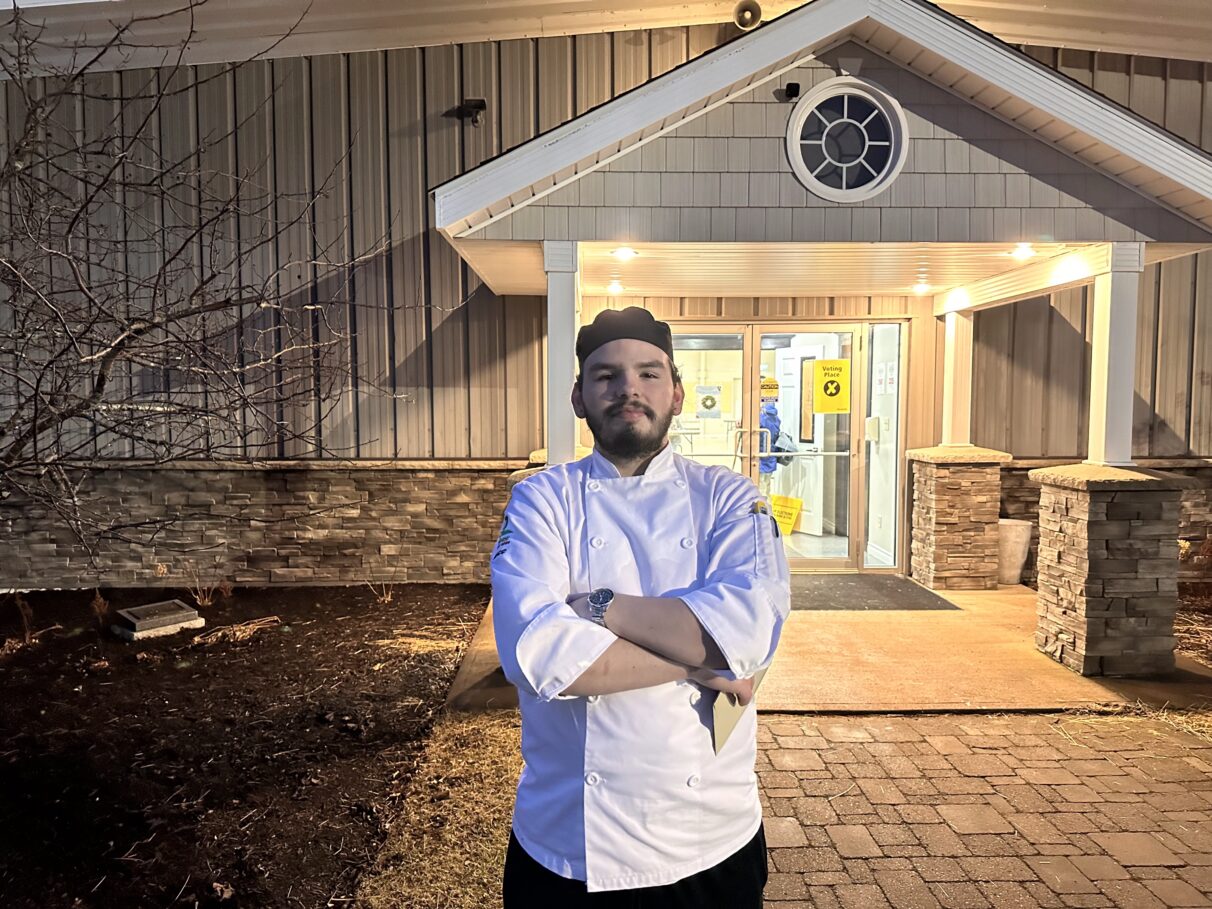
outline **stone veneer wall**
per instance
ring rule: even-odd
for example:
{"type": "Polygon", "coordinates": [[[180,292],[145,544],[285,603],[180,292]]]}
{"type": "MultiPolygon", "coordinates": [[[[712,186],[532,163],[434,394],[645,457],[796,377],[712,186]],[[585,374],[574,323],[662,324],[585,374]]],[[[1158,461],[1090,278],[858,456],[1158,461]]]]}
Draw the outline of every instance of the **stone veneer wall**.
{"type": "Polygon", "coordinates": [[[911,547],[911,575],[930,589],[996,589],[998,568],[999,465],[995,462],[968,463],[957,460],[960,456],[937,448],[910,452],[913,489],[911,547]],[[951,456],[958,458],[954,463],[946,461],[951,456]]]}
{"type": "Polygon", "coordinates": [[[170,514],[178,519],[147,544],[104,540],[98,548],[95,570],[67,527],[39,507],[12,501],[0,503],[0,538],[6,542],[0,565],[0,587],[33,588],[108,586],[185,586],[196,574],[212,582],[224,579],[238,585],[337,584],[428,582],[488,582],[490,550],[497,536],[508,495],[507,479],[523,462],[383,462],[347,464],[284,462],[255,466],[184,465],[147,467],[115,465],[99,470],[87,480],[82,492],[88,506],[99,514],[154,520],[170,514]]]}
{"type": "MultiPolygon", "coordinates": [[[[1212,582],[1212,559],[1199,559],[1198,554],[1205,545],[1212,549],[1212,479],[1212,462],[1184,460],[1169,461],[1150,459],[1141,462],[1141,466],[1192,478],[1198,485],[1183,492],[1179,522],[1179,538],[1190,542],[1189,556],[1179,564],[1179,582],[1212,582]]],[[[1032,468],[1067,464],[1073,460],[1017,460],[1004,466],[1001,475],[1001,517],[1030,520],[1036,523],[1029,556],[1023,575],[1023,583],[1034,587],[1036,583],[1036,566],[1038,557],[1040,485],[1029,478],[1028,473],[1032,468]]]]}
{"type": "Polygon", "coordinates": [[[1177,604],[1177,531],[1183,478],[1158,473],[1085,465],[1037,469],[1032,476],[1043,481],[1040,504],[1040,536],[1036,644],[1041,651],[1083,675],[1154,676],[1173,671],[1175,663],[1174,617],[1177,604]]]}

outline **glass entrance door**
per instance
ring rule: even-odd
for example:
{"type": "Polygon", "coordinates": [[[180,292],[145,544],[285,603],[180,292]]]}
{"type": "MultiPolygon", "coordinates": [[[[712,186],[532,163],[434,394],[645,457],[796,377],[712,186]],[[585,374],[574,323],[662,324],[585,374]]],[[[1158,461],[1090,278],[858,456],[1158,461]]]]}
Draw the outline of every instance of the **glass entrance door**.
{"type": "Polygon", "coordinates": [[[895,569],[896,565],[899,489],[900,388],[897,376],[903,350],[900,324],[727,324],[697,325],[673,323],[675,357],[687,395],[683,411],[670,427],[671,444],[683,455],[706,464],[719,464],[749,476],[773,505],[791,570],[895,569]]]}
{"type": "Polygon", "coordinates": [[[755,339],[758,351],[754,431],[751,436],[751,477],[755,475],[760,491],[767,496],[779,521],[789,562],[804,568],[856,568],[861,536],[852,519],[861,490],[855,489],[855,467],[861,441],[852,415],[856,401],[861,401],[861,390],[857,388],[860,327],[833,324],[818,326],[755,326],[755,339]]]}

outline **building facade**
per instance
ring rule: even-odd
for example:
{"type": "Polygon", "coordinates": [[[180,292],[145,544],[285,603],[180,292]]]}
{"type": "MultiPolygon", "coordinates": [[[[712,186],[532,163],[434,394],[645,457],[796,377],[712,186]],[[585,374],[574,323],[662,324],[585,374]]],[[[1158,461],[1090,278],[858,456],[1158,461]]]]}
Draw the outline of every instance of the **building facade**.
{"type": "MultiPolygon", "coordinates": [[[[155,513],[197,505],[156,551],[106,544],[103,571],[91,566],[49,514],[2,505],[10,586],[164,583],[163,564],[184,565],[191,539],[211,540],[202,566],[240,583],[484,580],[510,472],[538,461],[567,459],[590,440],[567,406],[575,329],[603,308],[641,304],[672,323],[688,401],[672,437],[683,455],[748,473],[777,503],[793,568],[907,573],[933,586],[987,586],[999,515],[1050,521],[1056,495],[1098,494],[1098,477],[1030,478],[1030,472],[1077,464],[1182,477],[1172,531],[1161,532],[1151,555],[1176,565],[1152,590],[1204,574],[1212,495],[1212,49],[1164,27],[1124,21],[1094,42],[1044,11],[1036,23],[910,0],[812,0],[744,33],[723,21],[612,31],[608,14],[555,35],[462,42],[429,38],[410,48],[368,28],[339,54],[319,36],[233,68],[212,59],[180,69],[129,68],[94,74],[76,127],[85,131],[130,97],[171,82],[181,90],[147,129],[147,142],[196,152],[202,164],[235,175],[252,206],[315,194],[314,212],[281,228],[257,267],[304,292],[335,280],[349,287],[349,385],[316,406],[324,415],[314,442],[252,445],[249,464],[140,467],[138,448],[97,434],[94,455],[109,465],[92,488],[98,502],[155,513]],[[335,275],[284,267],[304,243],[358,263],[335,275]],[[339,500],[331,512],[281,524],[318,495],[339,500]],[[264,523],[230,528],[231,507],[251,503],[264,523]]],[[[1041,562],[1089,562],[1045,541],[1041,562]]],[[[5,122],[17,118],[10,85],[5,122]]]]}

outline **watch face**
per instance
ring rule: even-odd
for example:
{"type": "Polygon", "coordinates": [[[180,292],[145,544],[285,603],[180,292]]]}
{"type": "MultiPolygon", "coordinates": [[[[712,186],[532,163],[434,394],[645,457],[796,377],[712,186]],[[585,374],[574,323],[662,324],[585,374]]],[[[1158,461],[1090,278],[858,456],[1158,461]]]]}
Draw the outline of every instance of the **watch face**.
{"type": "Polygon", "coordinates": [[[603,606],[610,602],[613,598],[613,591],[605,588],[600,588],[591,592],[589,599],[589,603],[594,606],[603,606]]]}

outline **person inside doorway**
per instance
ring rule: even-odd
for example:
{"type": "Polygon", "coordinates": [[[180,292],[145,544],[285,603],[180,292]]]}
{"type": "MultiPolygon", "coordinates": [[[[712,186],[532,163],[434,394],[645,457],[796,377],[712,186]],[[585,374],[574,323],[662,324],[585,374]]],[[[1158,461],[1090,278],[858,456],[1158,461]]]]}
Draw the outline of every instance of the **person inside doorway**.
{"type": "Polygon", "coordinates": [[[717,754],[713,740],[713,698],[751,700],[753,675],[770,664],[790,604],[789,571],[772,517],[751,480],[720,466],[704,466],[675,453],[667,432],[684,399],[668,326],[638,307],[603,312],[578,334],[576,353],[580,369],[571,396],[572,408],[587,422],[595,443],[589,457],[549,468],[515,485],[491,560],[494,629],[504,674],[519,689],[524,767],[519,781],[503,881],[505,909],[529,906],[760,909],[767,874],[765,843],[757,785],[755,708],[746,709],[717,754]]]}
{"type": "Polygon", "coordinates": [[[768,497],[771,493],[771,484],[774,473],[778,466],[778,459],[773,453],[781,432],[781,421],[776,402],[766,402],[762,407],[759,417],[760,437],[760,452],[771,454],[759,458],[759,487],[761,494],[768,497]]]}

